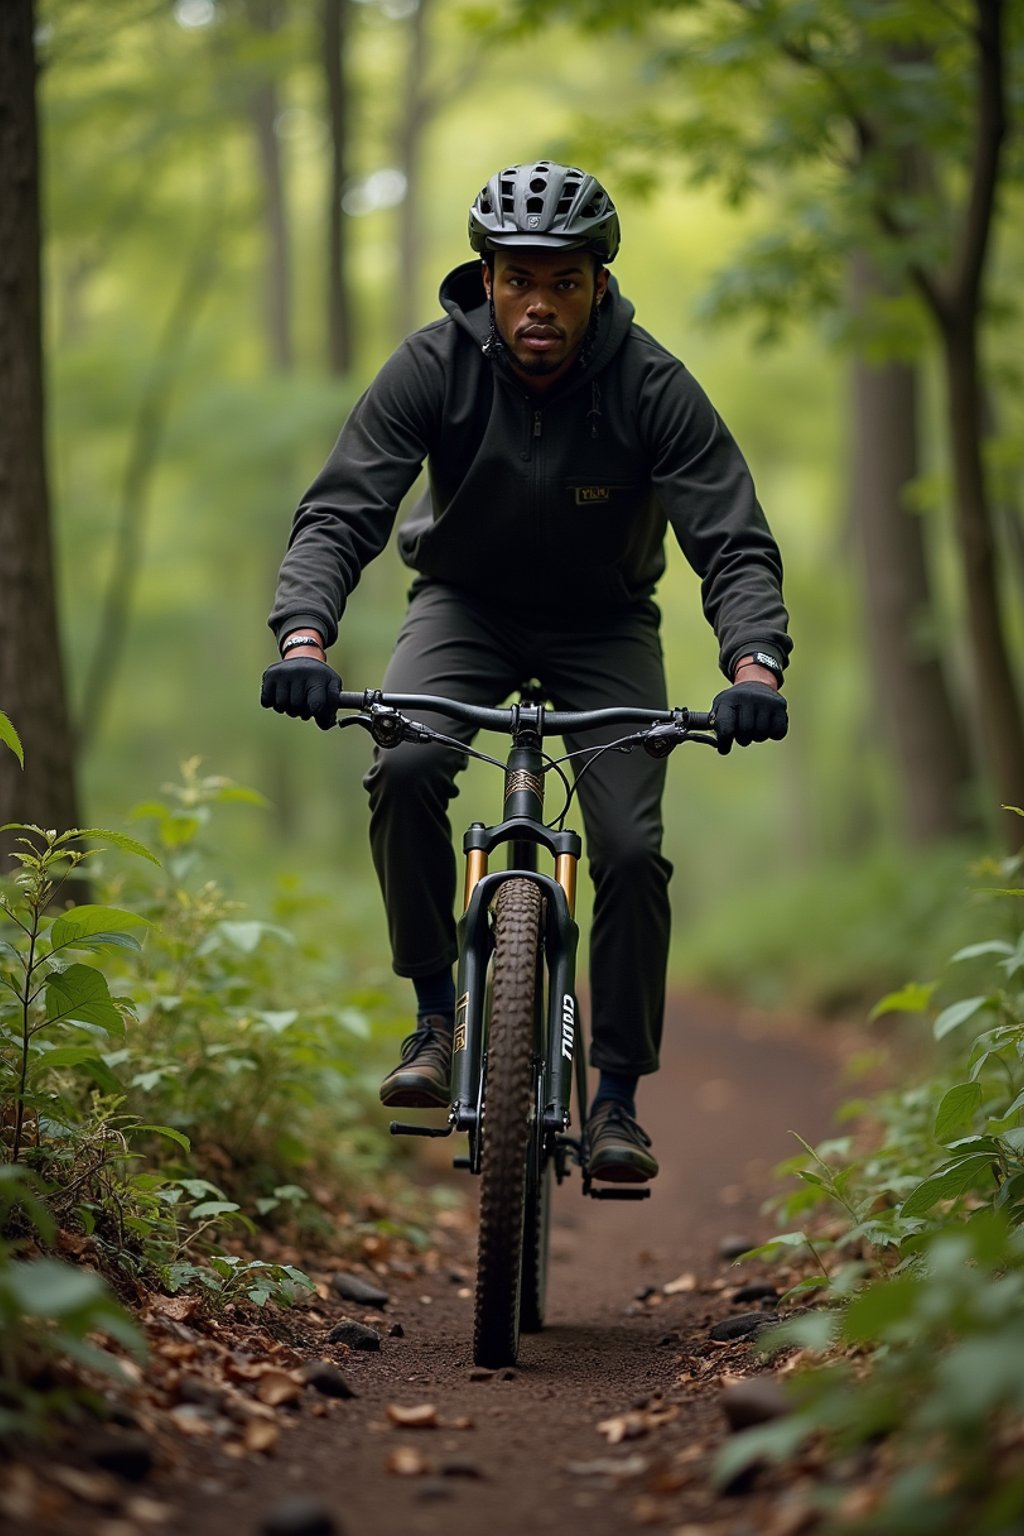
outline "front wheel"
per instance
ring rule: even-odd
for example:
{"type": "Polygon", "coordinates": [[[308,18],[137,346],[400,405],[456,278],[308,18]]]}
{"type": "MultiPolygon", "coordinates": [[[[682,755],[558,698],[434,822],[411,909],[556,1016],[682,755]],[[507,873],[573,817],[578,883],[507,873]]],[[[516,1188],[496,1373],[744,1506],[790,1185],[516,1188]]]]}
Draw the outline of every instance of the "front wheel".
{"type": "Polygon", "coordinates": [[[477,1365],[493,1368],[514,1364],[518,1351],[528,1178],[535,1125],[535,1043],[541,935],[541,893],[536,884],[524,878],[503,881],[495,898],[493,926],[494,947],[482,1101],[480,1219],[473,1358],[477,1365]]]}

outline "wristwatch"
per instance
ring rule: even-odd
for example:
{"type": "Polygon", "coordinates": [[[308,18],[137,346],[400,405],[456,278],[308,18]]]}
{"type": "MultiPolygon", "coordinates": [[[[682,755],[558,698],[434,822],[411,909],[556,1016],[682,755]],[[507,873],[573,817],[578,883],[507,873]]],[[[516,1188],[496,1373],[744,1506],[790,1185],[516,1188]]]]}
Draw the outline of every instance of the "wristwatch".
{"type": "Polygon", "coordinates": [[[743,658],[737,665],[757,665],[771,672],[775,677],[780,688],[783,676],[783,668],[779,661],[771,654],[758,650],[743,658]]]}

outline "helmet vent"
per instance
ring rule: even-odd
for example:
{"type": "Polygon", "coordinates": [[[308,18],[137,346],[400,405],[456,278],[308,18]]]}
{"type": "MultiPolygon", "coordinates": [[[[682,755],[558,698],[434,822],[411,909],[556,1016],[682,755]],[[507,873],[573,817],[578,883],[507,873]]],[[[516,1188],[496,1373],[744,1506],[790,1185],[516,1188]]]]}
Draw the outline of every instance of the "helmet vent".
{"type": "Polygon", "coordinates": [[[543,193],[546,189],[547,185],[547,179],[540,177],[535,177],[530,183],[530,188],[531,192],[539,194],[543,193]]]}
{"type": "Polygon", "coordinates": [[[539,214],[543,212],[544,205],[543,198],[536,196],[532,196],[526,200],[526,212],[533,214],[539,214]]]}

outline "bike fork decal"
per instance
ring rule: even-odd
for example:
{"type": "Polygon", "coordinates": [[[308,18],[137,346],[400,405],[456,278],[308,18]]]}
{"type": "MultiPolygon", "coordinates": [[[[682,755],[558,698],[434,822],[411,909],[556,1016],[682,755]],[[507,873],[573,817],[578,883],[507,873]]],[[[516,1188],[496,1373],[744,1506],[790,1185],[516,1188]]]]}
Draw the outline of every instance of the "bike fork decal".
{"type": "Polygon", "coordinates": [[[561,1054],[563,1058],[571,1061],[573,1056],[575,1029],[575,1001],[571,994],[566,993],[563,997],[562,1004],[562,1033],[561,1054]]]}
{"type": "Polygon", "coordinates": [[[465,1050],[467,1038],[467,1021],[469,1002],[469,995],[468,991],[457,1000],[453,1045],[453,1052],[457,1053],[465,1050]]]}

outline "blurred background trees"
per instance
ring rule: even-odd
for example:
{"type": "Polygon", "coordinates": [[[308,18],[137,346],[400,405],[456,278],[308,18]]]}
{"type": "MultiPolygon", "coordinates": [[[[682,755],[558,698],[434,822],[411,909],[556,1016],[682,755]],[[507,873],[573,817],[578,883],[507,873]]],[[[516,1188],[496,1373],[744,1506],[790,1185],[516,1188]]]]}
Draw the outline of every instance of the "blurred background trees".
{"type": "MultiPolygon", "coordinates": [[[[29,813],[24,784],[50,775],[30,719],[65,654],[75,730],[60,726],[56,705],[40,709],[73,756],[86,820],[108,824],[191,757],[267,792],[275,811],[222,849],[239,887],[279,891],[287,870],[330,903],[326,919],[386,961],[364,851],[363,756],[352,744],[260,713],[258,675],[274,654],[264,621],[294,502],[321,463],[347,410],[402,333],[437,316],[436,289],[446,270],[466,258],[466,206],[498,165],[547,154],[582,162],[604,178],[622,211],[625,240],[615,272],[646,325],[693,369],[740,440],[783,548],[796,645],[789,685],[794,729],[784,748],[673,765],[669,825],[681,963],[715,981],[747,969],[766,1000],[799,993],[786,962],[847,947],[867,986],[906,963],[895,907],[925,930],[940,875],[1002,832],[997,804],[1024,798],[1020,695],[1024,631],[1019,282],[1021,155],[1012,114],[1021,84],[1021,8],[988,0],[765,3],[689,0],[643,8],[607,0],[469,8],[456,0],[41,0],[4,6],[5,71],[16,16],[39,61],[49,468],[57,559],[53,616],[30,594],[47,588],[44,550],[22,559],[27,527],[43,537],[46,506],[14,484],[29,462],[30,433],[13,409],[0,409],[3,707],[26,740],[28,774],[0,761],[0,821],[29,813]]],[[[408,576],[390,550],[366,574],[333,658],[353,686],[378,681],[401,615],[408,576]]],[[[700,705],[717,689],[714,641],[700,617],[694,578],[676,556],[661,590],[672,697],[700,705]]],[[[8,337],[13,315],[32,329],[32,306],[0,291],[1,400],[28,409],[8,337]]],[[[4,270],[34,237],[5,195],[4,270]]],[[[492,817],[495,786],[472,772],[460,815],[492,817]]],[[[21,192],[35,184],[28,162],[3,154],[4,172],[21,192]]],[[[2,91],[5,136],[15,96],[2,91]]]]}

